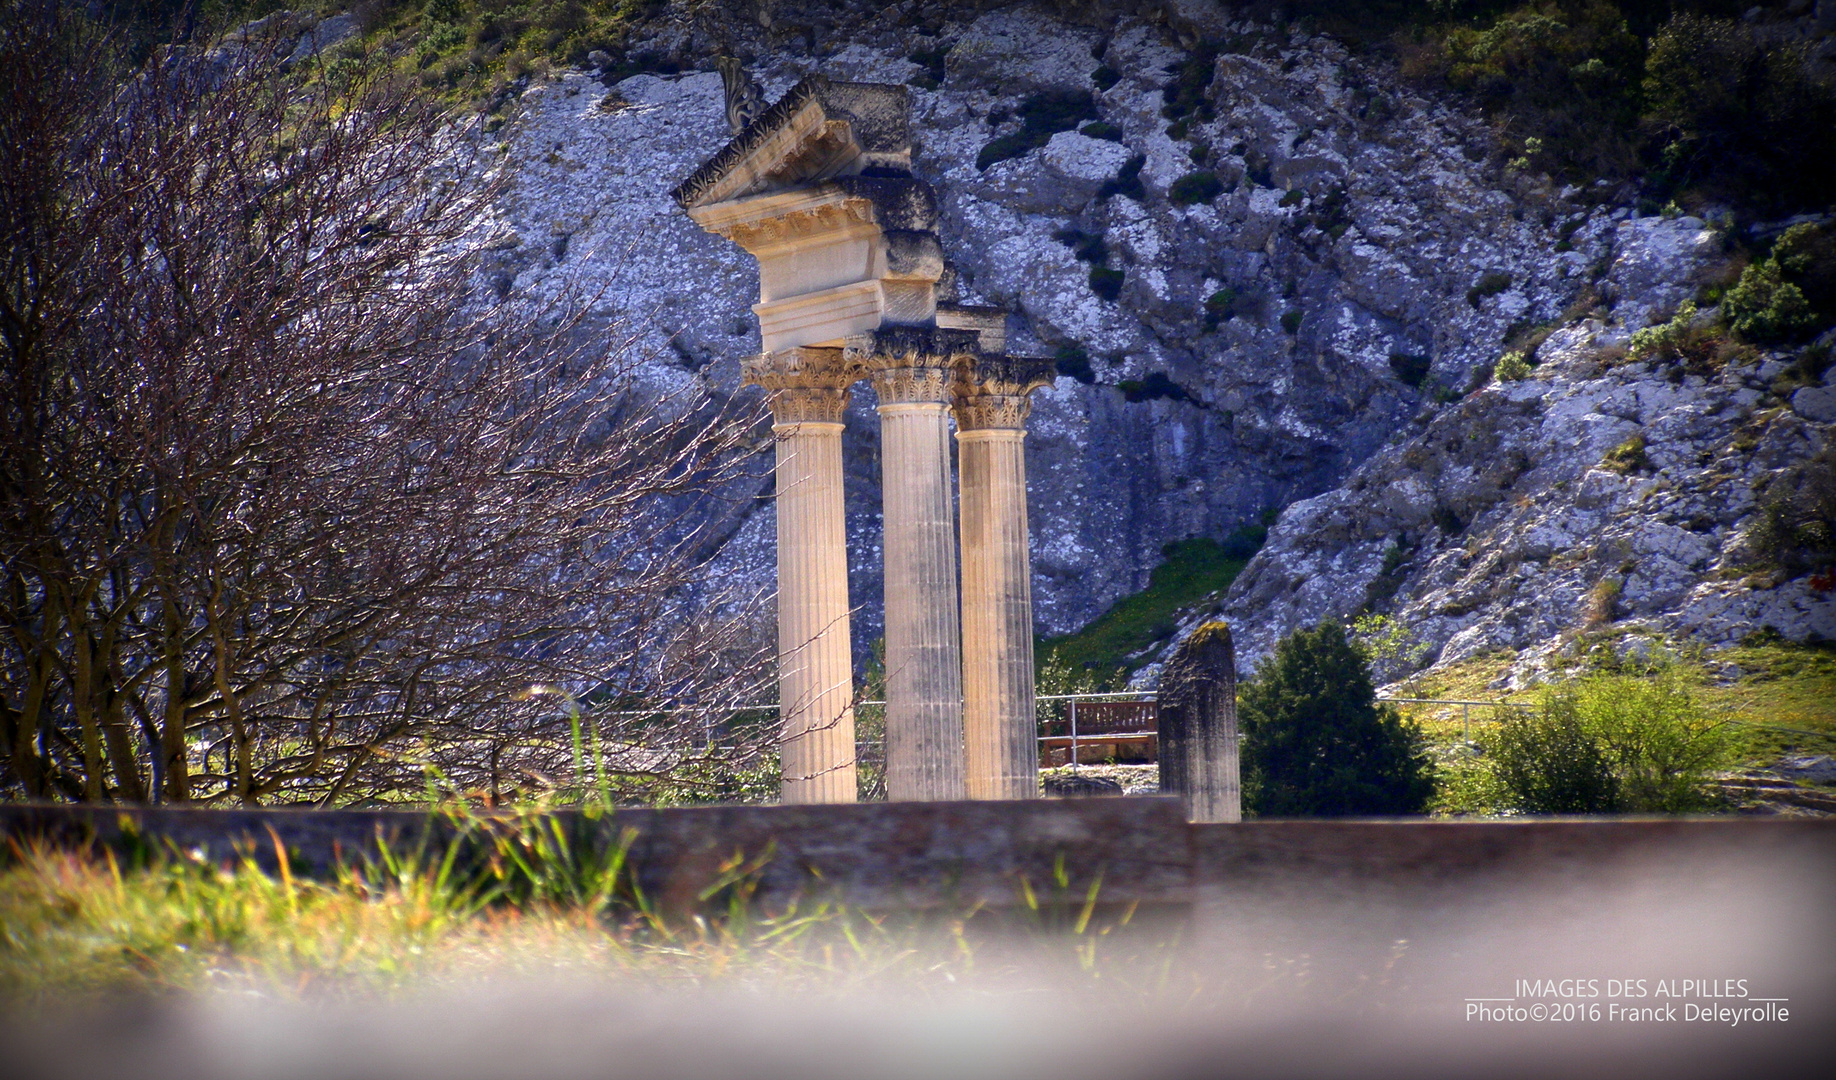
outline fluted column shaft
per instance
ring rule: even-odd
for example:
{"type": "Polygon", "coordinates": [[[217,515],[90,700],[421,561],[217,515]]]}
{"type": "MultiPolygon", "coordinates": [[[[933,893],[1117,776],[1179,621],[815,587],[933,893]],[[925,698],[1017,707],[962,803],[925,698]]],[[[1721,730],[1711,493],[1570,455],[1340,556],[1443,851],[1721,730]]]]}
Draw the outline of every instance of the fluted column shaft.
{"type": "Polygon", "coordinates": [[[968,797],[980,799],[1022,799],[1038,796],[1038,751],[1034,694],[1034,660],[1024,442],[1024,429],[979,428],[958,431],[961,486],[962,612],[965,751],[968,797]]]}
{"type": "Polygon", "coordinates": [[[844,803],[858,799],[841,444],[841,413],[849,398],[838,350],[804,349],[762,356],[748,366],[748,378],[773,390],[778,576],[778,615],[781,766],[781,800],[785,803],[844,803]]]}
{"type": "Polygon", "coordinates": [[[1030,557],[1024,439],[1030,392],[1049,380],[1050,364],[999,357],[980,357],[959,372],[956,409],[961,487],[962,597],[966,782],[971,799],[1018,799],[1038,797],[1039,789],[1030,557]]]}
{"type": "Polygon", "coordinates": [[[889,800],[947,800],[965,797],[963,746],[962,679],[955,531],[951,489],[948,371],[940,367],[881,370],[875,374],[874,385],[880,398],[886,631],[886,769],[889,800]]]}

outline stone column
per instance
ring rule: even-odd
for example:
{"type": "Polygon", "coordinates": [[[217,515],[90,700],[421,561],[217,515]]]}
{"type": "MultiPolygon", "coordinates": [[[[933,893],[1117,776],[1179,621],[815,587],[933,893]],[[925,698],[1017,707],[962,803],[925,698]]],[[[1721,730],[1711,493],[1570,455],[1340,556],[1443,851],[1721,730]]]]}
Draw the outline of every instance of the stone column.
{"type": "Polygon", "coordinates": [[[961,512],[963,677],[966,780],[970,799],[1025,799],[1039,796],[1038,753],[1024,438],[1030,391],[1045,381],[1040,365],[1001,359],[984,359],[968,370],[957,404],[961,512]]]}
{"type": "Polygon", "coordinates": [[[1160,792],[1181,797],[1189,822],[1235,822],[1241,820],[1241,796],[1234,649],[1230,628],[1220,621],[1202,624],[1176,648],[1162,672],[1157,710],[1160,792]]]}
{"type": "Polygon", "coordinates": [[[886,775],[889,800],[948,800],[964,798],[962,667],[949,437],[951,380],[944,358],[908,355],[874,372],[881,419],[886,643],[886,775]]]}
{"type": "Polygon", "coordinates": [[[840,803],[857,801],[857,785],[841,445],[843,413],[854,378],[839,349],[795,348],[753,357],[745,363],[745,380],[768,389],[774,421],[778,583],[779,683],[781,716],[781,800],[785,803],[840,803]]]}

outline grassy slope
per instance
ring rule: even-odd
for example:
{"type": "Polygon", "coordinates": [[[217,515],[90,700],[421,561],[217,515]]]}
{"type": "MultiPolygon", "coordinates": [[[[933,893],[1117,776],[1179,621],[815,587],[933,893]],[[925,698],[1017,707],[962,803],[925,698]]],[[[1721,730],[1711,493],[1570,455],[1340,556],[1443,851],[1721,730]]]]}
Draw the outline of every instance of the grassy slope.
{"type": "Polygon", "coordinates": [[[1119,680],[1151,658],[1150,648],[1165,643],[1175,631],[1178,615],[1222,594],[1248,562],[1240,547],[1202,538],[1180,541],[1162,549],[1167,560],[1151,572],[1149,587],[1119,601],[1106,612],[1074,634],[1039,639],[1037,647],[1041,657],[1054,653],[1073,669],[1095,672],[1099,679],[1119,680]]]}
{"type": "MultiPolygon", "coordinates": [[[[1744,726],[1741,741],[1743,764],[1761,764],[1775,760],[1783,753],[1836,753],[1836,645],[1769,642],[1743,645],[1708,657],[1686,653],[1677,658],[1695,697],[1708,710],[1744,726]],[[1791,728],[1807,734],[1780,731],[1776,728],[1791,728]],[[1728,666],[1740,669],[1736,678],[1728,666]]],[[[1510,668],[1514,658],[1508,651],[1477,657],[1419,676],[1407,685],[1408,696],[1489,700],[1534,701],[1534,693],[1503,694],[1487,686],[1510,668]]],[[[1413,706],[1406,708],[1437,743],[1458,739],[1461,727],[1458,707],[1413,706]]],[[[1474,725],[1490,719],[1489,710],[1472,709],[1474,725]]]]}

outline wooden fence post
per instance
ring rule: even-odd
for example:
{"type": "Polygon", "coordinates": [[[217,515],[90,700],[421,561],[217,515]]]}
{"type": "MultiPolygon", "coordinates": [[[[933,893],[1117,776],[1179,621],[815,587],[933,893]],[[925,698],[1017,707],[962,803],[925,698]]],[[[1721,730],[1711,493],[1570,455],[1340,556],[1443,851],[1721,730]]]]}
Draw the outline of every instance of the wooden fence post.
{"type": "Polygon", "coordinates": [[[1159,743],[1160,792],[1180,796],[1189,822],[1240,822],[1241,804],[1234,651],[1230,629],[1222,621],[1203,624],[1179,645],[1163,670],[1158,697],[1157,728],[1159,743]]]}

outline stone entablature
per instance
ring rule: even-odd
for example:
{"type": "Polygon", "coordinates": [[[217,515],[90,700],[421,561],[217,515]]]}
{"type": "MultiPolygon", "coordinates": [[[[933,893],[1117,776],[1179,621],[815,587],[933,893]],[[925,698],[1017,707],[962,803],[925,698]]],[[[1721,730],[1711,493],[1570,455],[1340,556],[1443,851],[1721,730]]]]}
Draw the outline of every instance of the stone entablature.
{"type": "Polygon", "coordinates": [[[807,345],[838,346],[846,336],[886,324],[931,325],[936,313],[936,284],[944,269],[933,190],[911,175],[907,93],[903,86],[839,82],[812,75],[753,121],[724,149],[672,193],[696,223],[741,245],[759,260],[761,289],[757,306],[764,350],[773,351],[807,345]]]}
{"type": "Polygon", "coordinates": [[[1006,347],[1006,311],[998,307],[962,304],[951,302],[938,302],[935,318],[938,328],[971,330],[977,334],[980,351],[985,354],[1004,354],[1006,347]]]}
{"type": "Polygon", "coordinates": [[[764,348],[772,351],[806,345],[836,346],[849,335],[886,324],[929,325],[937,314],[936,285],[944,270],[943,254],[934,231],[936,208],[928,184],[909,178],[849,178],[690,209],[691,216],[702,226],[739,244],[759,260],[760,299],[753,309],[760,319],[764,348]]]}
{"type": "Polygon", "coordinates": [[[686,210],[774,189],[791,187],[808,181],[880,171],[909,176],[911,164],[909,98],[906,86],[837,81],[815,74],[803,80],[747,125],[731,142],[672,191],[672,198],[686,210]]]}

